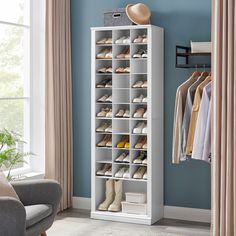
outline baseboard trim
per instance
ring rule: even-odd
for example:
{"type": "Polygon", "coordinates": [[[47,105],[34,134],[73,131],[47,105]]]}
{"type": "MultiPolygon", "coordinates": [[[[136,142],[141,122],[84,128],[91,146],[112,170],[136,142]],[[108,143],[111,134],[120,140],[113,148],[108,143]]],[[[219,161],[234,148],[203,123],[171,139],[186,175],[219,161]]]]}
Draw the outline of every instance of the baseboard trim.
{"type": "MultiPolygon", "coordinates": [[[[173,206],[164,206],[164,218],[175,219],[191,221],[209,223],[211,222],[211,210],[194,208],[177,207],[173,206]]],[[[89,210],[91,210],[91,199],[89,198],[75,197],[73,197],[72,203],[72,207],[76,209],[89,210]]]]}

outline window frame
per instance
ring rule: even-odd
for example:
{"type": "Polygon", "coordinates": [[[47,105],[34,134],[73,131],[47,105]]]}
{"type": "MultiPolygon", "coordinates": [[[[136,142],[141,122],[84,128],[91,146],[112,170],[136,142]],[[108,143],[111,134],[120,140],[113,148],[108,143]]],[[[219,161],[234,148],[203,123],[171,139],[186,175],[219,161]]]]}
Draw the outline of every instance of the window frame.
{"type": "Polygon", "coordinates": [[[0,21],[0,24],[7,24],[22,27],[29,29],[29,60],[28,64],[29,68],[28,75],[28,80],[25,86],[28,86],[26,96],[20,97],[3,98],[6,100],[24,99],[26,106],[25,104],[24,119],[24,125],[28,124],[24,129],[24,139],[27,143],[25,149],[30,151],[36,155],[31,158],[27,157],[26,160],[27,164],[25,164],[21,167],[11,170],[11,175],[15,176],[19,175],[19,177],[27,173],[31,172],[44,173],[45,169],[45,98],[44,85],[45,71],[45,67],[44,63],[45,59],[45,11],[45,1],[38,0],[38,1],[29,1],[29,25],[19,24],[8,22],[0,21]]]}

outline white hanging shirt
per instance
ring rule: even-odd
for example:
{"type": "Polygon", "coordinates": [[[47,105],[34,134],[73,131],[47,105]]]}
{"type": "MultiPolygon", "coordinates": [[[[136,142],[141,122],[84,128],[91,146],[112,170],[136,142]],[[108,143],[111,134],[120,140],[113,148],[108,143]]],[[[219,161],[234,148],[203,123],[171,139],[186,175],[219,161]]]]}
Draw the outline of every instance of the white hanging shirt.
{"type": "Polygon", "coordinates": [[[207,121],[208,117],[209,109],[211,94],[211,82],[209,82],[203,89],[203,93],[199,110],[199,112],[197,120],[196,127],[193,144],[192,158],[202,160],[203,156],[203,152],[205,139],[207,125],[207,121]]]}
{"type": "Polygon", "coordinates": [[[209,105],[208,118],[207,116],[206,132],[204,142],[204,144],[202,160],[207,162],[211,162],[211,99],[209,105]]]}

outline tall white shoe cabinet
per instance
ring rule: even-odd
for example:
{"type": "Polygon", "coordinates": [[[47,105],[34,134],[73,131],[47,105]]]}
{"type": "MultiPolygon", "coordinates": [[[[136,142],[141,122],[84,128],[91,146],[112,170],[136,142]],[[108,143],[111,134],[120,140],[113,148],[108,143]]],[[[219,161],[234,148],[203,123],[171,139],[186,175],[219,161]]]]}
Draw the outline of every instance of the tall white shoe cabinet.
{"type": "Polygon", "coordinates": [[[151,25],[136,25],[134,26],[97,27],[91,28],[91,62],[92,60],[91,72],[91,131],[91,218],[124,222],[136,223],[149,225],[154,223],[163,217],[163,129],[164,125],[163,118],[163,96],[164,42],[164,33],[162,28],[151,25]],[[123,180],[123,193],[128,192],[145,192],[147,195],[147,215],[129,214],[120,212],[98,211],[98,206],[105,198],[105,183],[106,179],[116,179],[115,174],[123,164],[115,162],[115,158],[125,150],[115,147],[123,135],[129,135],[130,147],[126,149],[130,156],[130,164],[128,164],[130,172],[130,178],[118,178],[123,180]],[[135,149],[135,145],[142,134],[133,134],[133,129],[138,122],[144,120],[147,124],[147,180],[142,179],[138,180],[133,178],[133,175],[140,165],[131,163],[141,150],[135,149]],[[102,140],[105,133],[97,133],[96,128],[103,122],[112,122],[112,147],[97,147],[97,143],[102,140]],[[102,167],[106,163],[112,164],[112,177],[96,176],[96,171],[102,167]],[[112,49],[113,59],[96,59],[96,55],[105,48],[112,49]],[[112,108],[113,118],[100,118],[95,115],[104,107],[112,108]],[[96,84],[100,82],[107,77],[112,78],[112,88],[96,88],[96,84]],[[147,118],[133,118],[134,111],[142,106],[147,110],[147,118]],[[132,56],[140,49],[147,49],[148,58],[134,59],[132,56]],[[115,115],[121,109],[130,109],[130,118],[116,118],[115,115]],[[116,56],[123,51],[125,47],[130,47],[130,58],[122,59],[117,59],[116,56]],[[104,94],[112,94],[112,103],[98,103],[97,100],[104,94]],[[141,94],[147,95],[147,103],[132,103],[133,99],[141,94]],[[115,41],[122,36],[130,36],[131,42],[127,44],[116,44],[115,41]],[[147,88],[133,88],[132,85],[139,80],[147,80],[147,88]],[[147,43],[135,43],[132,41],[140,35],[147,35],[147,43]],[[95,43],[102,38],[112,38],[112,44],[99,44],[95,43]],[[119,67],[130,67],[130,73],[116,73],[115,70],[119,67]],[[105,67],[112,67],[112,73],[97,73],[99,69],[105,67]]]}

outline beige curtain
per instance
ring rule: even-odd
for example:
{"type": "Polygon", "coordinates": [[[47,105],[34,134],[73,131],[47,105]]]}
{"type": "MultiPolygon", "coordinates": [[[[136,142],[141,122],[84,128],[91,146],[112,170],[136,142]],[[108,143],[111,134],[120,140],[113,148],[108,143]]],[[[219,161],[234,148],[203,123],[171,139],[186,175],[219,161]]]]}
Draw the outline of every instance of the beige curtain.
{"type": "Polygon", "coordinates": [[[212,9],[212,33],[213,51],[212,55],[213,73],[213,124],[212,131],[213,129],[212,166],[212,235],[217,236],[232,236],[236,235],[236,210],[235,206],[236,190],[236,108],[236,83],[235,79],[236,65],[235,57],[236,53],[235,22],[235,0],[213,0],[212,9]]]}
{"type": "Polygon", "coordinates": [[[45,84],[46,88],[46,99],[45,97],[46,111],[46,134],[46,178],[54,179],[60,182],[63,190],[63,194],[60,209],[63,210],[71,206],[72,192],[72,99],[71,76],[71,57],[70,34],[70,0],[46,0],[46,72],[46,80],[45,84]]]}

